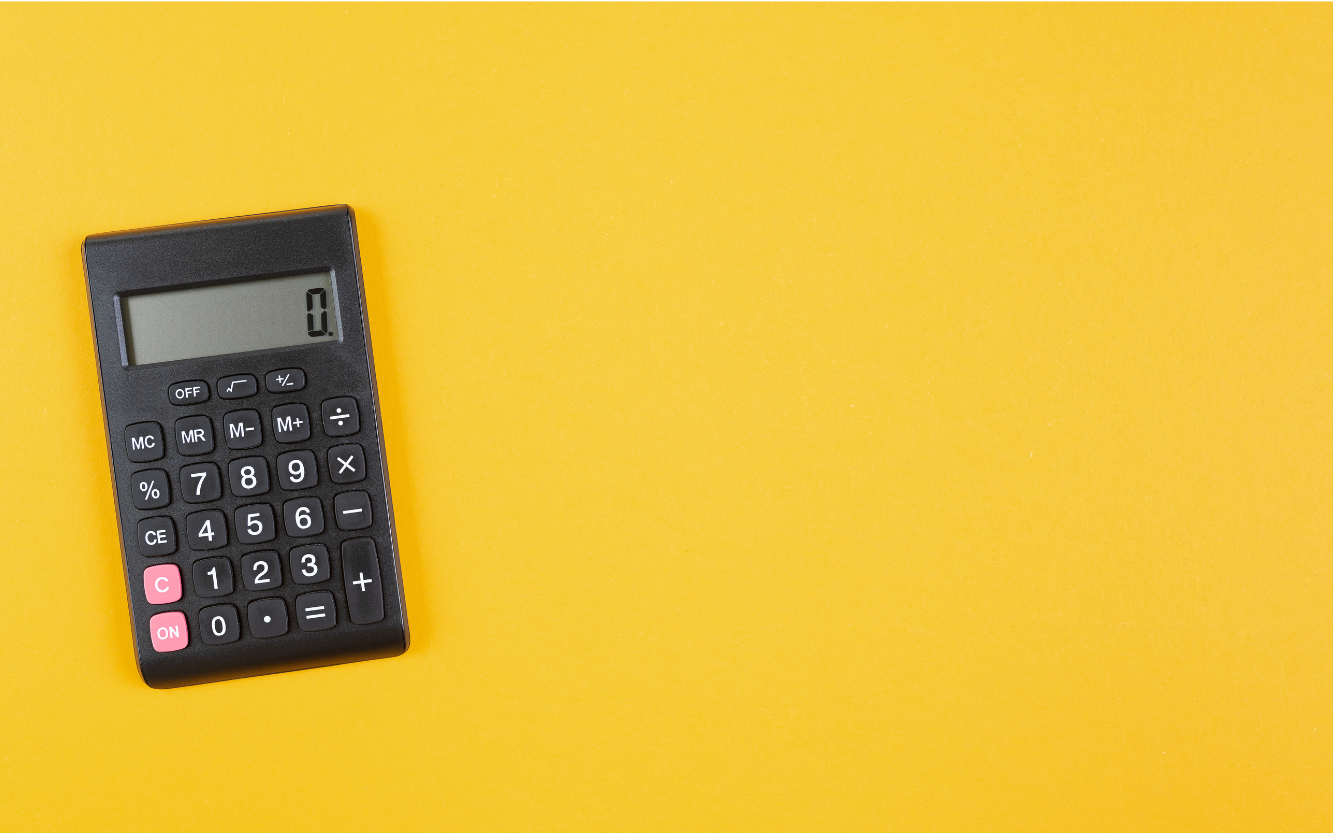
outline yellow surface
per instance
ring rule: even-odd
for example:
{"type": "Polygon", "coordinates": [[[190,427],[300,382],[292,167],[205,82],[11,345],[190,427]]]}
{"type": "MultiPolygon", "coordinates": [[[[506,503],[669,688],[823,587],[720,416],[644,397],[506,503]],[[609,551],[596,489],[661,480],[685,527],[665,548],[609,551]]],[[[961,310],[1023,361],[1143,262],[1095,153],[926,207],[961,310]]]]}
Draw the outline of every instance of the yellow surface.
{"type": "Polygon", "coordinates": [[[300,7],[0,7],[0,455],[5,567],[0,585],[0,829],[218,830],[1146,830],[1333,830],[1333,441],[1333,8],[1323,7],[609,7],[300,7]],[[146,689],[133,665],[78,244],[88,233],[340,202],[357,209],[414,644],[398,659],[164,692],[146,689]]]}

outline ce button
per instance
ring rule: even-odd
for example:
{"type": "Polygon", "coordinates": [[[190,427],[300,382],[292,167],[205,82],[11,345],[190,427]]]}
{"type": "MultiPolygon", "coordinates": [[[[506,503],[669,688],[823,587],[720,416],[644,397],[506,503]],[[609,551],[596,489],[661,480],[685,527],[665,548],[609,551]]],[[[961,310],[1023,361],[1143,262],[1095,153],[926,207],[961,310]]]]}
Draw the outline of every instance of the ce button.
{"type": "Polygon", "coordinates": [[[177,548],[176,538],[173,521],[168,517],[155,517],[142,520],[137,524],[136,534],[140,553],[145,556],[162,556],[174,553],[177,548]]]}

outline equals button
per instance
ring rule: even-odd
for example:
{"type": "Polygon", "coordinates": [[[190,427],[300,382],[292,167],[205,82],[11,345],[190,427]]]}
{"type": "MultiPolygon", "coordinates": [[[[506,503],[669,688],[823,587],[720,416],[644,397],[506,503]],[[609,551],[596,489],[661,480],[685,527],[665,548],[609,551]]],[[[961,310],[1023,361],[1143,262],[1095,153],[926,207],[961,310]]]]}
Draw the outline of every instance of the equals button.
{"type": "Polygon", "coordinates": [[[298,625],[302,631],[317,631],[331,628],[336,625],[336,613],[333,596],[330,592],[323,591],[304,594],[297,597],[296,602],[298,625]]]}

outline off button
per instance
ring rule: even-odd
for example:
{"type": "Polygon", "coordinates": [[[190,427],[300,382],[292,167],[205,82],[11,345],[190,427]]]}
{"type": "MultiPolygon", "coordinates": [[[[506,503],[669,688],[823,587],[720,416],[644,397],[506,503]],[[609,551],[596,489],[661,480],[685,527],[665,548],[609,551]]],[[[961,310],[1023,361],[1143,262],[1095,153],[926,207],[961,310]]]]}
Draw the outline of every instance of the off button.
{"type": "Polygon", "coordinates": [[[179,382],[172,384],[169,388],[169,397],[172,404],[177,405],[184,405],[200,403],[208,400],[210,395],[209,387],[207,383],[201,380],[179,382]]]}

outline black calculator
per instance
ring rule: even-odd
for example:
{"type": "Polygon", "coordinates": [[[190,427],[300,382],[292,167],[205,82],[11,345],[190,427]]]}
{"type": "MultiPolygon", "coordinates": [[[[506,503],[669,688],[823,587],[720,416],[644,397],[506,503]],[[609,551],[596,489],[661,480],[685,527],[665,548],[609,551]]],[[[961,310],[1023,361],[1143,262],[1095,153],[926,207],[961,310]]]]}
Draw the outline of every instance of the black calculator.
{"type": "Polygon", "coordinates": [[[150,687],[165,688],[390,656],[405,652],[409,639],[353,211],[345,205],[89,236],[83,250],[135,648],[142,677],[150,687]]]}

